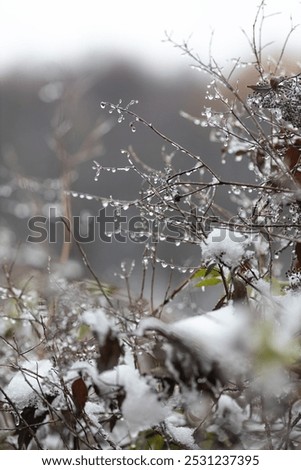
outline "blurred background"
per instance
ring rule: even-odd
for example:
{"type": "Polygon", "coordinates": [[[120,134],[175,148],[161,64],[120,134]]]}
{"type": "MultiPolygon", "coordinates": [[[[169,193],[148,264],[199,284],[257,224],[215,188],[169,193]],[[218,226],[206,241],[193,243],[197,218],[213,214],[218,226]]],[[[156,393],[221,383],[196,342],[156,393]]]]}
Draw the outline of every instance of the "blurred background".
{"type": "MultiPolygon", "coordinates": [[[[68,210],[81,217],[83,235],[88,217],[97,215],[100,208],[98,201],[76,198],[68,202],[62,195],[62,188],[103,197],[111,196],[122,199],[136,199],[141,182],[130,173],[108,173],[94,181],[93,159],[103,166],[127,165],[120,150],[132,146],[139,158],[155,168],[162,168],[162,141],[148,130],[140,127],[133,135],[127,123],[117,124],[117,117],[100,108],[100,101],[118,102],[122,98],[124,105],[134,98],[140,102],[132,109],[160,129],[163,133],[209,161],[215,170],[235,179],[249,177],[247,162],[231,162],[222,167],[219,147],[210,142],[208,130],[197,127],[181,116],[181,110],[195,116],[201,116],[208,80],[191,67],[192,61],[166,39],[166,32],[179,44],[186,40],[203,61],[208,61],[210,50],[219,65],[231,69],[234,57],[246,62],[253,59],[246,35],[250,38],[259,1],[221,0],[187,0],[183,2],[134,0],[130,1],[66,0],[41,1],[37,0],[2,0],[0,7],[0,69],[1,85],[0,108],[1,115],[0,130],[0,254],[2,261],[17,257],[19,265],[46,270],[51,255],[53,262],[71,260],[80,257],[76,247],[66,252],[61,243],[27,244],[29,218],[36,215],[49,216],[49,207],[55,207],[57,211],[68,210]]],[[[300,20],[301,2],[294,0],[272,0],[266,2],[266,18],[262,33],[271,54],[280,54],[289,30],[300,20]]],[[[115,282],[114,272],[119,271],[121,261],[141,256],[143,248],[133,243],[104,243],[97,240],[84,247],[94,269],[105,280],[115,282]]],[[[198,262],[196,252],[187,250],[174,252],[166,245],[159,256],[177,264],[198,262]]],[[[286,52],[287,62],[296,74],[301,67],[295,59],[301,40],[298,27],[290,39],[286,52]]],[[[246,85],[257,81],[256,74],[242,71],[241,94],[247,95],[246,85]]],[[[69,263],[69,275],[80,276],[81,267],[69,263]]]]}

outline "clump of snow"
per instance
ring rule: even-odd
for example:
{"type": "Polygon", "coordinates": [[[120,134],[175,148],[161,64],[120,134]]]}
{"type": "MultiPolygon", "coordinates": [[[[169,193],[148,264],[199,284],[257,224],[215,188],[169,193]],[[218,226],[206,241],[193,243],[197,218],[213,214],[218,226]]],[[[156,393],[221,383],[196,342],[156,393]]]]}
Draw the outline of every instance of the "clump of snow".
{"type": "Polygon", "coordinates": [[[300,291],[295,292],[288,292],[285,296],[279,296],[277,300],[281,308],[281,313],[280,317],[281,329],[286,330],[289,334],[291,338],[296,336],[300,333],[301,323],[301,311],[300,307],[301,299],[301,295],[300,291]]]}
{"type": "Polygon", "coordinates": [[[248,419],[248,412],[240,407],[235,400],[225,394],[220,396],[217,406],[214,418],[214,423],[207,428],[208,432],[214,432],[218,437],[221,442],[222,442],[228,439],[227,431],[231,431],[231,434],[240,435],[242,431],[244,422],[248,419]]]}
{"type": "Polygon", "coordinates": [[[195,449],[199,449],[199,445],[196,445],[195,440],[193,436],[194,429],[190,428],[186,426],[176,426],[171,422],[168,420],[166,420],[165,423],[166,428],[172,439],[179,444],[185,448],[189,449],[190,450],[195,449]]]}
{"type": "Polygon", "coordinates": [[[99,417],[103,414],[105,413],[105,408],[103,404],[98,403],[94,403],[90,401],[88,401],[85,406],[85,412],[92,424],[97,428],[99,427],[99,417]]]}
{"type": "Polygon", "coordinates": [[[111,328],[111,324],[106,315],[104,309],[98,308],[99,309],[85,311],[82,315],[83,322],[90,327],[92,331],[96,334],[100,345],[103,345],[108,334],[111,328]]]}
{"type": "Polygon", "coordinates": [[[225,371],[231,371],[239,373],[245,369],[248,351],[251,346],[250,342],[249,327],[249,317],[243,308],[235,308],[234,305],[229,305],[216,311],[188,318],[168,324],[153,318],[148,318],[141,321],[136,333],[139,335],[144,335],[145,331],[153,329],[166,336],[183,344],[200,363],[204,372],[210,373],[213,363],[218,362],[225,371]]]}
{"type": "Polygon", "coordinates": [[[39,397],[47,395],[56,395],[58,391],[59,382],[50,360],[42,360],[38,361],[29,361],[23,364],[7,386],[5,392],[9,399],[19,410],[23,410],[27,406],[35,406],[40,400],[43,404],[43,399],[39,400],[39,397]]]}
{"type": "Polygon", "coordinates": [[[206,239],[201,244],[202,253],[204,261],[212,261],[221,262],[229,267],[233,267],[238,266],[243,259],[247,256],[250,256],[250,253],[246,253],[246,249],[250,242],[244,235],[236,231],[232,231],[224,228],[214,228],[208,235],[206,239]]]}
{"type": "Polygon", "coordinates": [[[103,391],[105,396],[107,390],[112,390],[112,387],[122,387],[126,395],[121,407],[122,413],[129,432],[133,437],[143,430],[148,429],[152,426],[156,425],[162,421],[169,415],[170,411],[168,407],[158,400],[156,395],[145,378],[139,375],[138,371],[125,364],[117,366],[114,370],[104,372],[98,377],[97,385],[101,391],[103,391]]]}

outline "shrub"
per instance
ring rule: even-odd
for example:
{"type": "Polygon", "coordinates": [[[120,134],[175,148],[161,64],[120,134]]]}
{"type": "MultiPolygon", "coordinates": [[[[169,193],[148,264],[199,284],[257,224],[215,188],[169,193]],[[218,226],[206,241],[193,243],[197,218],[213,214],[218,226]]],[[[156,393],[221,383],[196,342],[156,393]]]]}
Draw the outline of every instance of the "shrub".
{"type": "MultiPolygon", "coordinates": [[[[178,44],[169,36],[169,41],[192,59],[195,67],[210,77],[206,98],[208,102],[200,117],[184,115],[196,125],[209,128],[211,138],[221,146],[223,162],[232,166],[236,159],[246,159],[251,173],[248,182],[224,178],[212,163],[166,135],[134,111],[135,99],[126,105],[101,102],[101,108],[116,116],[118,122],[123,125],[128,122],[133,133],[143,126],[162,140],[164,170],[153,169],[141,161],[132,146],[122,152],[126,161],[124,167],[105,168],[95,160],[94,167],[96,180],[108,171],[135,172],[141,180],[141,190],[136,199],[129,201],[97,197],[103,207],[112,207],[115,213],[117,233],[122,233],[144,246],[140,269],[141,288],[133,288],[131,281],[134,267],[122,263],[121,274],[127,295],[101,283],[92,268],[80,243],[75,242],[92,277],[92,281],[70,282],[62,273],[51,278],[46,297],[41,298],[36,290],[15,287],[10,269],[6,269],[6,287],[1,288],[1,339],[2,365],[5,375],[2,385],[1,444],[3,448],[108,449],[128,448],[185,449],[283,449],[300,448],[300,297],[301,278],[300,205],[300,129],[301,81],[299,73],[287,74],[282,65],[284,47],[272,73],[266,71],[260,37],[264,18],[263,1],[255,18],[250,45],[255,59],[246,65],[238,59],[227,73],[210,57],[209,63],[203,62],[187,43],[178,44]],[[220,296],[210,312],[203,312],[201,308],[182,300],[187,289],[201,292],[200,300],[211,288],[220,296]],[[168,283],[163,299],[157,303],[154,298],[155,274],[160,267],[177,273],[179,284],[168,283]],[[181,247],[193,247],[196,262],[178,265],[158,252],[162,245],[171,251],[181,247]],[[242,66],[257,70],[258,82],[249,86],[249,96],[244,99],[238,74],[242,66]],[[132,209],[132,217],[123,229],[118,217],[132,209]],[[173,314],[184,309],[186,313],[176,319],[173,314]],[[183,169],[179,167],[178,156],[184,157],[183,169]]],[[[72,234],[73,226],[65,221],[66,227],[72,234]]],[[[69,196],[80,196],[67,188],[69,196]]]]}

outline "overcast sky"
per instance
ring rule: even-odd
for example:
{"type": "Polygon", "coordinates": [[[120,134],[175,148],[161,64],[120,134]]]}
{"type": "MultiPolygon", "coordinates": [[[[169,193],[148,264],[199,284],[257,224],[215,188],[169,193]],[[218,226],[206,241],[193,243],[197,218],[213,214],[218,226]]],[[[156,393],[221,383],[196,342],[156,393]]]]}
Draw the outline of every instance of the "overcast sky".
{"type": "MultiPolygon", "coordinates": [[[[95,57],[121,56],[155,69],[168,68],[182,62],[181,54],[168,44],[162,43],[165,31],[172,33],[178,42],[191,37],[191,43],[199,53],[205,57],[208,53],[208,46],[212,29],[216,30],[212,49],[217,60],[239,56],[247,47],[247,43],[239,29],[244,28],[250,33],[259,0],[149,0],[5,0],[0,0],[0,39],[1,43],[0,62],[0,72],[22,63],[24,67],[31,67],[33,63],[37,64],[41,61],[55,64],[75,62],[88,56],[95,57]]],[[[295,24],[301,21],[301,6],[299,0],[267,0],[267,13],[283,12],[266,20],[264,29],[272,34],[271,39],[281,42],[289,30],[291,13],[295,24]]],[[[293,37],[291,43],[301,44],[300,27],[293,37]]]]}

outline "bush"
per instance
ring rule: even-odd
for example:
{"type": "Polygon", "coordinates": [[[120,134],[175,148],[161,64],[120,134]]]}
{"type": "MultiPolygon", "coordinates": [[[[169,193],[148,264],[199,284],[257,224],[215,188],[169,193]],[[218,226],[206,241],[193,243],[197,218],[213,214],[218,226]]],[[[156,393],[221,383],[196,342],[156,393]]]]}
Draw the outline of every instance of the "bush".
{"type": "MultiPolygon", "coordinates": [[[[168,37],[170,42],[193,60],[194,66],[210,78],[206,96],[208,103],[200,117],[184,116],[198,126],[210,128],[210,138],[222,148],[222,162],[231,165],[239,159],[247,160],[251,175],[247,182],[221,177],[217,167],[166,135],[134,111],[135,99],[126,105],[101,102],[101,108],[116,116],[120,125],[128,122],[133,133],[143,126],[162,140],[164,168],[157,171],[141,161],[132,147],[122,151],[127,163],[122,167],[105,168],[95,161],[94,166],[96,180],[108,172],[135,172],[141,180],[141,190],[136,199],[129,201],[82,195],[114,209],[114,232],[144,246],[140,269],[140,290],[131,281],[135,266],[122,263],[121,276],[125,284],[125,293],[99,281],[74,233],[72,221],[64,219],[66,228],[72,236],[93,280],[71,281],[60,266],[58,271],[45,274],[43,296],[37,287],[26,283],[15,286],[13,279],[12,265],[4,267],[6,286],[1,288],[2,307],[0,328],[3,378],[1,382],[1,448],[68,449],[199,449],[300,449],[301,430],[300,375],[301,282],[300,201],[300,131],[301,79],[299,73],[287,74],[282,65],[284,47],[274,67],[274,73],[266,73],[260,36],[264,17],[263,2],[256,15],[250,44],[255,60],[246,65],[257,72],[258,83],[249,86],[250,94],[244,99],[238,75],[241,67],[247,66],[238,59],[226,74],[211,56],[208,64],[203,62],[186,43],[178,44],[168,37]],[[220,296],[210,312],[203,312],[201,307],[182,300],[186,290],[201,292],[199,304],[210,289],[220,296]],[[154,297],[155,275],[160,268],[167,269],[180,281],[175,286],[170,280],[159,303],[154,297]],[[194,247],[195,262],[179,265],[158,253],[161,246],[166,254],[180,247],[194,247]],[[124,229],[120,217],[132,210],[124,229]],[[175,312],[182,312],[186,313],[175,320],[175,312]]],[[[64,195],[79,197],[69,187],[64,195]]]]}

